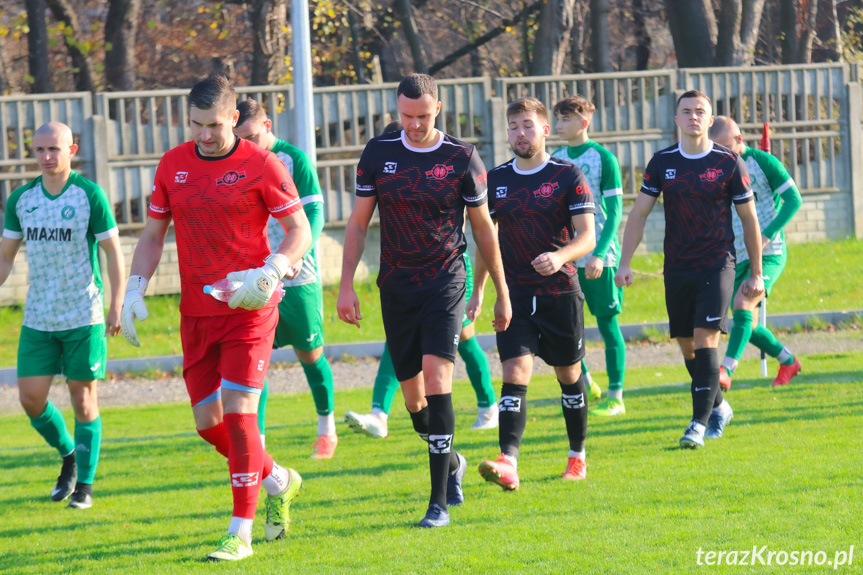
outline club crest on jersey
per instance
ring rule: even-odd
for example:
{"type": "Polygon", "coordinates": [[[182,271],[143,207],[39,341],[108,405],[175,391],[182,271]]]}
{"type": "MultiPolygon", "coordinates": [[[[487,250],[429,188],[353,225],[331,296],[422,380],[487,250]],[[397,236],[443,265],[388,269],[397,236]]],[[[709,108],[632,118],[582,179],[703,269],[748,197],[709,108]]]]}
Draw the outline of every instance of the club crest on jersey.
{"type": "Polygon", "coordinates": [[[179,171],[175,173],[175,183],[185,183],[187,179],[188,175],[188,171],[179,171]]]}
{"type": "Polygon", "coordinates": [[[539,189],[534,191],[533,193],[535,197],[541,197],[546,198],[551,196],[552,194],[559,186],[558,182],[547,183],[542,184],[539,189]]]}
{"type": "Polygon", "coordinates": [[[704,173],[699,175],[699,177],[702,181],[715,182],[722,174],[724,172],[720,169],[707,169],[704,173]]]}
{"type": "Polygon", "coordinates": [[[507,186],[501,186],[496,188],[495,198],[503,198],[507,196],[507,186]]]}
{"type": "Polygon", "coordinates": [[[224,184],[231,185],[236,183],[240,180],[246,178],[245,172],[239,172],[231,170],[227,172],[223,175],[221,179],[216,181],[219,186],[224,184]]]}
{"type": "Polygon", "coordinates": [[[441,180],[445,179],[448,175],[454,172],[454,167],[449,165],[437,164],[432,169],[425,172],[427,179],[432,179],[441,180]]]}
{"type": "Polygon", "coordinates": [[[665,174],[665,179],[668,180],[674,180],[676,177],[676,169],[666,169],[665,174]]]}
{"type": "Polygon", "coordinates": [[[385,161],[384,166],[382,171],[385,173],[391,174],[395,174],[397,169],[397,162],[386,162],[385,161]]]}

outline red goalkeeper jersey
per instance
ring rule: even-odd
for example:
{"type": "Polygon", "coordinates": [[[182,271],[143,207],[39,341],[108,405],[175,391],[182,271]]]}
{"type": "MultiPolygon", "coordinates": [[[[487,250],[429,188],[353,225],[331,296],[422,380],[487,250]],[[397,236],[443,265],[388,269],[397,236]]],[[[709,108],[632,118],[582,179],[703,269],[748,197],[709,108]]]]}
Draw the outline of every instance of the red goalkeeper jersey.
{"type": "Polygon", "coordinates": [[[203,287],[225,277],[228,273],[262,266],[266,257],[271,253],[266,231],[269,217],[281,218],[303,208],[295,186],[285,167],[276,156],[249,142],[238,138],[228,154],[218,158],[201,156],[194,142],[187,142],[167,152],[158,164],[148,216],[159,219],[173,217],[181,282],[180,314],[191,316],[212,316],[246,312],[242,309],[231,310],[226,304],[203,293],[203,287]]]}

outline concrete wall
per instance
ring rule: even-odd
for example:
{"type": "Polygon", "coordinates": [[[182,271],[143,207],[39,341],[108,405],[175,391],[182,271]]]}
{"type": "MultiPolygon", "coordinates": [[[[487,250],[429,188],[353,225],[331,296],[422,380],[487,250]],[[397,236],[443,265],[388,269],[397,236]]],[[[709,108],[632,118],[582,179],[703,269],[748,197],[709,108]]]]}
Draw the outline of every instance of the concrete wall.
{"type": "MultiPolygon", "coordinates": [[[[790,243],[816,242],[843,238],[854,234],[853,207],[851,193],[806,194],[801,209],[786,228],[786,235],[790,243]]],[[[344,229],[336,225],[325,228],[319,241],[319,258],[324,284],[337,284],[340,278],[344,229]]],[[[179,280],[176,245],[168,238],[160,265],[150,284],[147,295],[174,293],[179,293],[179,280]]],[[[25,244],[21,250],[9,278],[0,288],[0,305],[22,304],[26,299],[28,266],[25,244]]],[[[664,233],[664,212],[662,204],[658,203],[646,223],[644,240],[639,248],[640,253],[661,251],[664,233]]],[[[377,271],[380,254],[380,240],[379,229],[375,226],[371,226],[362,260],[357,272],[357,279],[363,279],[377,271]]],[[[126,263],[130,265],[137,237],[123,237],[122,242],[126,263]]],[[[619,231],[621,238],[630,206],[624,208],[623,223],[619,231]]],[[[468,232],[468,240],[472,254],[474,249],[472,238],[468,232]]],[[[106,286],[106,299],[109,297],[106,286]]]]}

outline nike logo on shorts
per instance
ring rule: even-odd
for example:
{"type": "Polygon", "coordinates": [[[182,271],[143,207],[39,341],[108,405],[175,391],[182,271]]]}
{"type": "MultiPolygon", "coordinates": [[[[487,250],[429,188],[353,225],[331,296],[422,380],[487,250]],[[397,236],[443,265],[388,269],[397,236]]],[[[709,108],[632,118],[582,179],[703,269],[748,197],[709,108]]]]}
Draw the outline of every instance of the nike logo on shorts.
{"type": "Polygon", "coordinates": [[[706,321],[711,322],[722,319],[721,318],[721,316],[711,317],[712,316],[707,316],[706,319],[706,321]]]}

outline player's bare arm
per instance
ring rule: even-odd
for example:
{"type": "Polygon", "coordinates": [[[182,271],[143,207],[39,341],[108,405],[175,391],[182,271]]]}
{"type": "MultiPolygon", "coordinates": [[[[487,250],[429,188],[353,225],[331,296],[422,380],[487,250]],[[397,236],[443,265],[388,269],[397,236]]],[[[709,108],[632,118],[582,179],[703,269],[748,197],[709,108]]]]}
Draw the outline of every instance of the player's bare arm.
{"type": "Polygon", "coordinates": [[[656,203],[657,199],[645,193],[639,193],[627,220],[622,244],[620,265],[615,275],[615,284],[619,287],[631,286],[633,279],[631,267],[631,261],[634,254],[643,237],[646,221],[656,203]]]}
{"type": "MultiPolygon", "coordinates": [[[[476,319],[481,313],[484,296],[484,291],[486,280],[488,277],[488,272],[484,262],[477,248],[473,260],[474,288],[471,296],[466,304],[465,312],[468,318],[472,321],[476,321],[476,319]]],[[[496,233],[498,224],[494,224],[496,233]]]]}
{"type": "Polygon", "coordinates": [[[16,257],[23,240],[21,239],[14,239],[3,236],[0,240],[0,286],[4,283],[8,277],[15,262],[16,257]]]}
{"type": "Polygon", "coordinates": [[[296,265],[312,246],[312,237],[310,225],[304,210],[298,210],[290,214],[278,219],[286,233],[285,237],[276,252],[286,257],[291,264],[292,268],[284,278],[288,279],[295,279],[301,271],[301,265],[296,265]]]}
{"type": "MultiPolygon", "coordinates": [[[[489,214],[488,205],[484,204],[476,207],[468,207],[467,212],[470,220],[472,232],[477,245],[477,251],[481,258],[483,267],[491,278],[495,286],[497,296],[494,308],[495,312],[494,327],[495,331],[505,331],[508,327],[512,317],[512,310],[508,288],[505,279],[498,241],[496,228],[489,214]]],[[[474,293],[481,290],[484,286],[484,279],[482,287],[475,283],[474,293]]]]}
{"type": "Polygon", "coordinates": [[[759,225],[754,201],[734,205],[743,227],[744,242],[750,259],[750,275],[743,283],[740,289],[743,295],[750,298],[756,298],[764,294],[764,287],[762,271],[762,235],[759,225]]]}
{"type": "Polygon", "coordinates": [[[108,270],[108,278],[111,289],[111,297],[106,320],[106,335],[116,336],[121,330],[121,315],[125,292],[124,288],[125,280],[125,262],[119,237],[116,235],[99,242],[100,248],[105,252],[108,270]]]}
{"type": "Polygon", "coordinates": [[[369,225],[377,203],[376,197],[356,197],[353,209],[345,229],[345,238],[340,286],[337,304],[338,317],[344,322],[355,325],[360,329],[361,314],[359,300],[354,289],[354,276],[362,256],[364,249],[369,225]]]}
{"type": "Polygon", "coordinates": [[[553,252],[545,252],[536,257],[531,263],[534,268],[540,275],[547,276],[557,273],[564,264],[574,261],[589,253],[594,249],[596,244],[595,231],[595,219],[594,214],[582,214],[571,217],[572,224],[577,234],[573,239],[553,252]]]}

